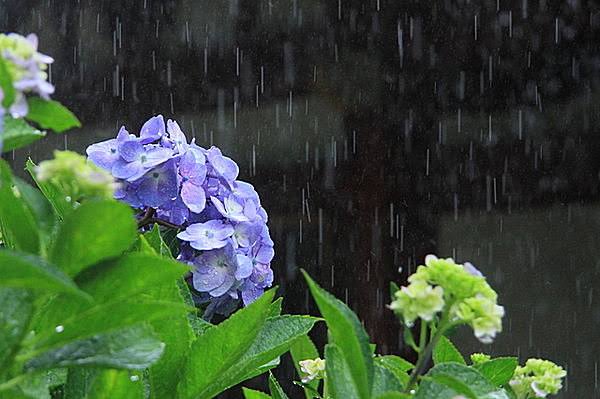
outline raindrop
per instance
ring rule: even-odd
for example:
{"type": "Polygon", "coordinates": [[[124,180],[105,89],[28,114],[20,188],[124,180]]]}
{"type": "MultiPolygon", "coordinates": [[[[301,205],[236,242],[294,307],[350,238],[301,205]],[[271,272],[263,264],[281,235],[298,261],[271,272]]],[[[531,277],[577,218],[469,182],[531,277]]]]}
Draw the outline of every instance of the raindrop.
{"type": "Polygon", "coordinates": [[[55,331],[58,333],[62,333],[64,331],[64,327],[65,326],[59,325],[55,327],[55,331]]]}
{"type": "Polygon", "coordinates": [[[131,375],[130,377],[130,381],[135,382],[139,381],[139,376],[137,375],[131,375]]]}

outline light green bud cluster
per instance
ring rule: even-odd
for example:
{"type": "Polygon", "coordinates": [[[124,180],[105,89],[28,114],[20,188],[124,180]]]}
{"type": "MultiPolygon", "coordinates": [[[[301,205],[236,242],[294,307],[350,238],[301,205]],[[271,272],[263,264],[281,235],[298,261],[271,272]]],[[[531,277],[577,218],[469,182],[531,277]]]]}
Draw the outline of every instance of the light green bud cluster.
{"type": "Polygon", "coordinates": [[[517,367],[510,384],[518,399],[540,398],[544,398],[551,394],[556,394],[562,387],[562,380],[567,374],[563,368],[548,360],[538,359],[533,358],[527,360],[525,366],[521,366],[517,367]]]}
{"type": "MultiPolygon", "coordinates": [[[[20,79],[25,75],[26,71],[23,65],[19,65],[13,61],[14,59],[27,60],[32,58],[37,54],[37,50],[30,40],[23,36],[15,34],[0,34],[0,54],[5,60],[8,71],[13,81],[16,81],[20,79]]],[[[39,67],[42,69],[46,69],[47,65],[43,63],[39,63],[39,67]]],[[[45,80],[47,77],[43,71],[43,76],[39,76],[45,80]]]]}
{"type": "Polygon", "coordinates": [[[388,306],[397,313],[402,315],[404,321],[407,326],[412,326],[418,317],[426,321],[431,321],[436,314],[442,310],[444,306],[443,291],[442,287],[438,286],[434,287],[423,281],[415,281],[407,287],[403,287],[395,293],[395,300],[388,306]]]}
{"type": "Polygon", "coordinates": [[[316,379],[320,379],[324,378],[325,374],[325,360],[318,358],[313,359],[309,359],[305,360],[299,362],[300,367],[302,372],[306,374],[302,379],[302,382],[306,384],[311,381],[316,379]]]}
{"type": "Polygon", "coordinates": [[[491,360],[491,356],[483,353],[475,353],[470,355],[470,358],[473,365],[484,363],[491,360]]]}
{"type": "Polygon", "coordinates": [[[77,201],[83,198],[113,198],[114,191],[117,186],[112,175],[88,162],[84,156],[70,151],[54,151],[54,159],[41,162],[37,168],[36,173],[37,179],[41,182],[50,182],[58,187],[70,200],[77,201]]]}
{"type": "Polygon", "coordinates": [[[395,299],[389,307],[402,316],[406,324],[411,326],[417,317],[429,322],[439,312],[448,312],[448,321],[457,324],[469,324],[473,329],[477,338],[482,342],[489,343],[502,328],[501,320],[504,315],[504,310],[502,306],[497,305],[497,294],[489,285],[484,277],[471,265],[456,264],[453,259],[439,259],[432,255],[427,255],[425,265],[419,266],[414,274],[410,276],[408,280],[410,284],[395,293],[395,299]]]}

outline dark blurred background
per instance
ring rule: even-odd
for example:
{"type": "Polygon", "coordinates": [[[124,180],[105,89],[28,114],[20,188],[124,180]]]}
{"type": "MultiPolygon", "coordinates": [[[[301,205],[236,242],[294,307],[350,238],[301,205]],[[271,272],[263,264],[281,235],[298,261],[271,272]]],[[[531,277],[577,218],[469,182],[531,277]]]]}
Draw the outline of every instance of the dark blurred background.
{"type": "MultiPolygon", "coordinates": [[[[598,388],[600,256],[600,208],[598,200],[600,177],[600,4],[595,1],[468,0],[422,1],[374,0],[195,0],[0,0],[0,30],[39,34],[42,51],[56,57],[50,76],[57,89],[55,97],[75,111],[85,126],[64,136],[52,136],[8,158],[20,169],[28,155],[37,161],[50,157],[52,149],[84,150],[88,144],[115,136],[120,124],[135,132],[153,113],[176,119],[202,145],[218,145],[241,165],[241,177],[255,185],[270,216],[270,227],[276,243],[275,278],[286,298],[286,312],[316,312],[298,270],[302,267],[359,314],[380,353],[403,352],[398,325],[389,309],[388,281],[403,282],[429,252],[475,263],[487,276],[507,310],[503,334],[490,346],[479,345],[466,327],[454,337],[462,349],[506,355],[516,352],[522,360],[534,356],[549,358],[569,369],[563,398],[600,398],[598,388]]],[[[281,379],[292,379],[290,364],[276,371],[281,379]]],[[[291,395],[300,392],[287,383],[291,395]]]]}

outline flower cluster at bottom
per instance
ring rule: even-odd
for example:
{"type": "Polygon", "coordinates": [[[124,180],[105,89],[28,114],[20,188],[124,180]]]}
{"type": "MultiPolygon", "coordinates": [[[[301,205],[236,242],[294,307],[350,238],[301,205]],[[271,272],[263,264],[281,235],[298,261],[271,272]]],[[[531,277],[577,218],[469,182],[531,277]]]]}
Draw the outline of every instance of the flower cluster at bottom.
{"type": "Polygon", "coordinates": [[[544,398],[550,394],[556,394],[562,387],[562,378],[566,376],[566,371],[561,367],[552,362],[547,360],[531,358],[527,360],[525,366],[520,366],[516,369],[513,377],[510,382],[511,387],[519,399],[536,398],[544,398]]]}
{"type": "Polygon", "coordinates": [[[198,302],[210,302],[207,312],[209,316],[214,312],[229,313],[241,297],[245,305],[254,301],[274,281],[270,263],[274,255],[273,245],[267,225],[267,215],[253,186],[238,179],[239,166],[215,147],[205,149],[188,140],[177,123],[169,119],[166,124],[160,114],[148,120],[142,127],[139,136],[132,135],[123,126],[115,138],[87,147],[88,159],[98,166],[110,172],[120,185],[114,196],[139,210],[141,224],[148,222],[164,223],[183,230],[176,236],[181,240],[179,260],[194,266],[192,285],[199,294],[197,298],[198,302]]]}

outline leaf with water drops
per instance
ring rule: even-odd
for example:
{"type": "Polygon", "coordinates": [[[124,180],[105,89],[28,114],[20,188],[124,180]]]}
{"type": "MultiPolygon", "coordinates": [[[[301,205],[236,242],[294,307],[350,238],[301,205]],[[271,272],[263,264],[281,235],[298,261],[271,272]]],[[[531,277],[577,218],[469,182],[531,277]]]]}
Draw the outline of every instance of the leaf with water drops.
{"type": "Polygon", "coordinates": [[[4,130],[2,152],[8,152],[28,145],[46,136],[46,133],[31,126],[21,119],[16,119],[5,113],[3,122],[4,124],[3,128],[4,130]]]}
{"type": "Polygon", "coordinates": [[[142,371],[134,371],[77,367],[71,367],[69,370],[66,384],[64,388],[64,399],[107,399],[111,398],[120,399],[144,399],[144,387],[142,371]]]}
{"type": "Polygon", "coordinates": [[[33,309],[33,305],[30,293],[25,290],[12,288],[0,288],[0,370],[5,370],[4,363],[11,359],[14,354],[17,347],[24,335],[30,319],[33,309]]]}

